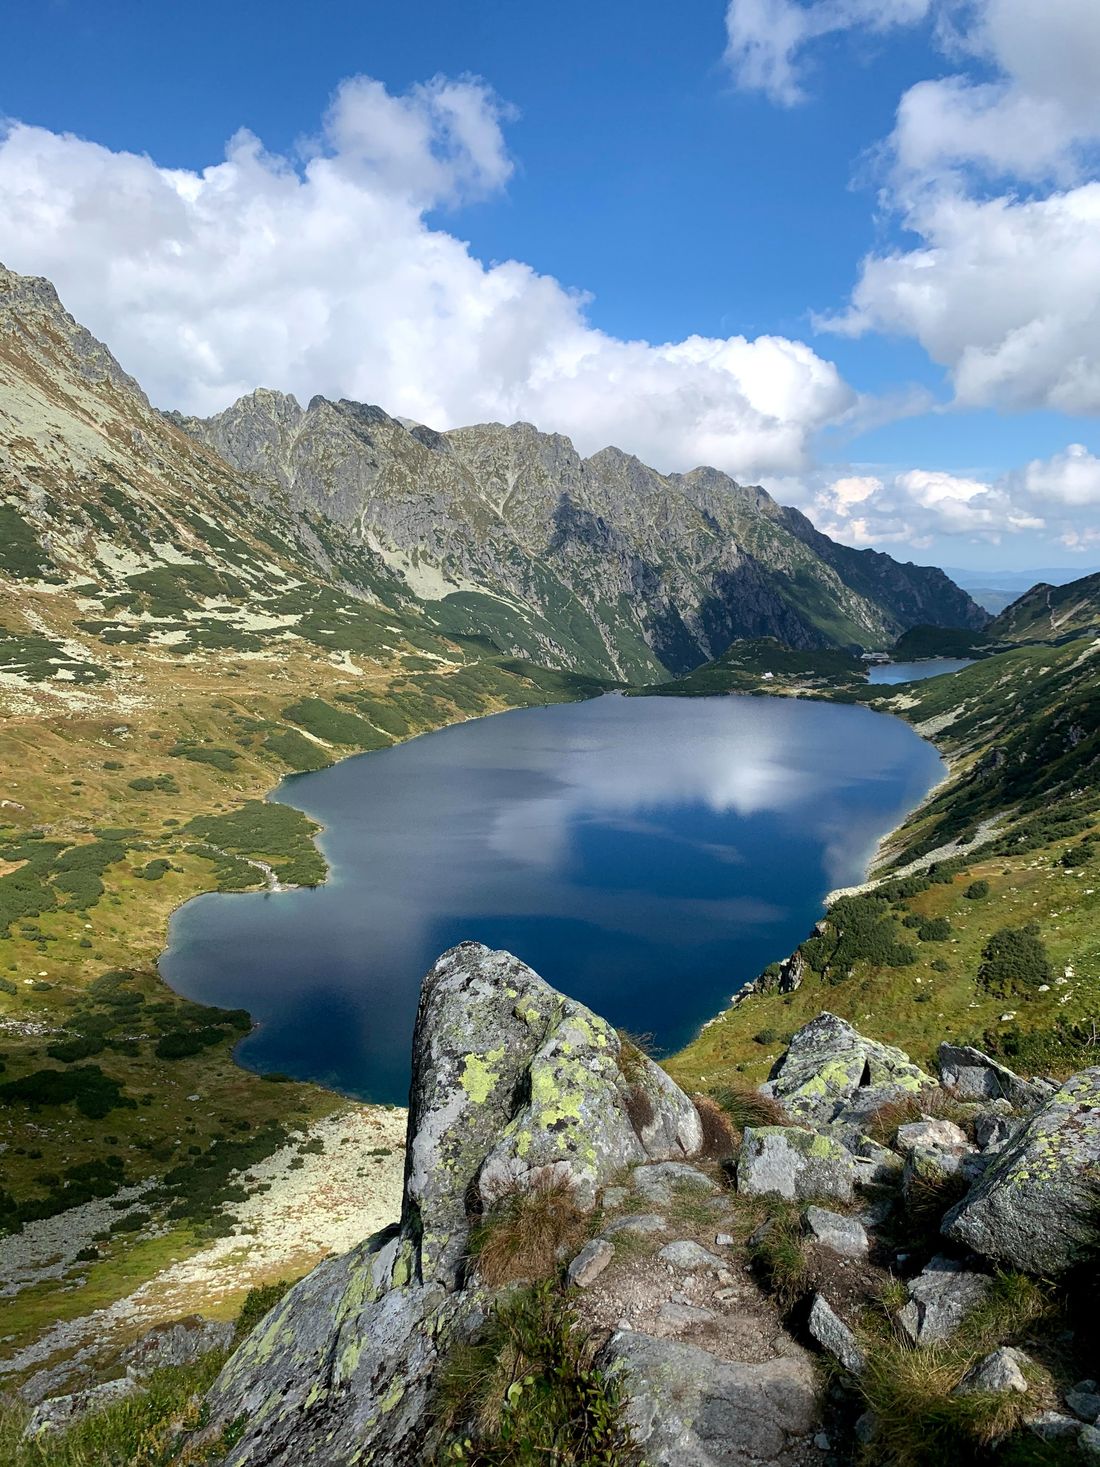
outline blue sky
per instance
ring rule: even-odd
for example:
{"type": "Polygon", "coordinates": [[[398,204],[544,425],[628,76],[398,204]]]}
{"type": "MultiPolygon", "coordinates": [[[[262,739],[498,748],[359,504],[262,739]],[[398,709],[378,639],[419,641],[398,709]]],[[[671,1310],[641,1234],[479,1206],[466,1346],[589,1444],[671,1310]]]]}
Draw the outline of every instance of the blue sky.
{"type": "Polygon", "coordinates": [[[158,404],[212,412],[255,385],[366,398],[438,425],[518,415],[571,435],[586,453],[611,440],[672,472],[708,460],[805,508],[830,534],[922,561],[1005,566],[1100,564],[1100,169],[1100,7],[1087,0],[707,0],[676,9],[642,0],[537,7],[491,0],[311,5],[67,3],[9,6],[0,75],[0,260],[53,278],[70,308],[108,341],[158,404]]]}

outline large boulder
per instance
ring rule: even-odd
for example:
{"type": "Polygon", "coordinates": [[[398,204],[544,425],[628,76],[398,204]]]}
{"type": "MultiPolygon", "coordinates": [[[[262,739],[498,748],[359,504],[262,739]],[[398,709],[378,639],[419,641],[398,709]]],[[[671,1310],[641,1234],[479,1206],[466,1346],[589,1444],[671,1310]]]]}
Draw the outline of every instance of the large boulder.
{"type": "Polygon", "coordinates": [[[579,1205],[593,1207],[599,1188],[626,1167],[653,1160],[679,1160],[699,1150],[703,1133],[692,1102],[654,1064],[636,1052],[623,1064],[618,1036],[601,1018],[556,991],[512,955],[467,942],[443,955],[424,979],[414,1036],[405,1189],[401,1221],[342,1257],[325,1262],[292,1290],[227,1363],[207,1399],[210,1437],[232,1422],[245,1422],[244,1434],[225,1459],[225,1467],[289,1467],[305,1461],[402,1467],[423,1460],[424,1423],[435,1367],[452,1344],[477,1332],[492,1300],[467,1269],[470,1224],[506,1192],[559,1179],[570,1186],[579,1205]]]}
{"type": "Polygon", "coordinates": [[[941,1255],[933,1258],[921,1273],[909,1283],[909,1301],[900,1312],[899,1321],[911,1339],[919,1345],[935,1344],[947,1339],[960,1325],[964,1317],[984,1299],[991,1283],[989,1276],[972,1271],[960,1262],[941,1255]]]}
{"type": "Polygon", "coordinates": [[[1089,1068],[1071,1077],[997,1154],[971,1191],[944,1219],[943,1232],[951,1239],[1000,1264],[1041,1275],[1060,1276],[1082,1260],[1095,1237],[1095,1196],[1100,1177],[1100,1067],[1089,1068]]]}
{"type": "Polygon", "coordinates": [[[1049,1098],[1056,1087],[1044,1080],[1024,1080],[994,1059],[973,1047],[941,1043],[938,1052],[938,1062],[942,1084],[954,1091],[960,1099],[970,1101],[1005,1100],[1015,1109],[1026,1110],[1035,1108],[1049,1098]]]}
{"type": "Polygon", "coordinates": [[[937,1083],[898,1049],[864,1037],[848,1022],[825,1011],[801,1028],[792,1038],[787,1052],[777,1063],[762,1091],[781,1101],[791,1118],[817,1125],[858,1120],[889,1100],[916,1093],[937,1083]]]}
{"type": "Polygon", "coordinates": [[[737,1164],[737,1187],[739,1192],[751,1195],[775,1195],[791,1200],[829,1199],[848,1201],[852,1197],[857,1173],[856,1164],[850,1152],[832,1137],[795,1127],[746,1127],[737,1164]]]}
{"type": "Polygon", "coordinates": [[[810,1357],[793,1345],[790,1354],[757,1363],[727,1362],[693,1346],[626,1331],[613,1335],[599,1362],[625,1382],[628,1400],[626,1413],[634,1441],[648,1467],[756,1467],[763,1462],[787,1461],[787,1450],[807,1449],[818,1418],[816,1379],[810,1357]]]}

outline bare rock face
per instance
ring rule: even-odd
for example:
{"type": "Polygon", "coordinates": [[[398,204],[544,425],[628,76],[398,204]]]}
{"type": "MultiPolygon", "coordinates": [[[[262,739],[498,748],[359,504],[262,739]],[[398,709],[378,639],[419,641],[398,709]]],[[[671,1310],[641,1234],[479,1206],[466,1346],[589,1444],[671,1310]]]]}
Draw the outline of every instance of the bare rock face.
{"type": "Polygon", "coordinates": [[[571,1187],[580,1206],[593,1207],[599,1187],[630,1164],[690,1157],[703,1143],[693,1102],[644,1056],[633,1055],[624,1076],[617,1034],[601,1018],[556,991],[512,955],[467,942],[442,956],[424,980],[415,1034],[402,1221],[341,1258],[324,1263],[293,1289],[229,1361],[208,1397],[211,1433],[244,1418],[245,1433],[226,1459],[227,1467],[323,1461],[327,1467],[374,1463],[397,1467],[423,1460],[425,1412],[436,1366],[451,1344],[471,1335],[486,1317],[490,1295],[468,1271],[467,1244],[471,1220],[509,1191],[559,1178],[571,1187]]]}
{"type": "Polygon", "coordinates": [[[1025,1080],[989,1056],[971,1046],[957,1046],[945,1043],[939,1046],[938,1059],[942,1083],[951,1089],[963,1100],[1005,1100],[1015,1109],[1030,1110],[1048,1100],[1056,1087],[1044,1080],[1025,1080]]]}
{"type": "Polygon", "coordinates": [[[760,1363],[729,1363],[693,1346],[626,1331],[614,1335],[603,1353],[601,1364],[624,1379],[628,1395],[627,1415],[643,1459],[653,1467],[751,1467],[760,1464],[802,1460],[804,1441],[818,1420],[816,1381],[811,1360],[802,1352],[760,1363]]]}
{"type": "Polygon", "coordinates": [[[943,1232],[948,1238],[996,1262],[1031,1273],[1059,1276],[1082,1260],[1092,1237],[1091,1213],[1094,1189],[1100,1181],[1100,1067],[1091,1067],[1071,1077],[995,1155],[976,1186],[944,1219],[943,1232]]]}

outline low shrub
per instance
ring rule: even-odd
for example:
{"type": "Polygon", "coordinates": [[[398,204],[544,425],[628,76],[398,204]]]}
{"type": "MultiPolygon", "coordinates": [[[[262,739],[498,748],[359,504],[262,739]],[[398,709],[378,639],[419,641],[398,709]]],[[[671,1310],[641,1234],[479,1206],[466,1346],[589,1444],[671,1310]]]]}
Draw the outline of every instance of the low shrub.
{"type": "Polygon", "coordinates": [[[251,1288],[248,1292],[236,1321],[233,1342],[235,1348],[281,1300],[293,1285],[295,1280],[282,1279],[251,1288]]]}
{"type": "Polygon", "coordinates": [[[981,878],[970,883],[965,890],[963,894],[966,899],[973,901],[984,899],[988,894],[990,889],[988,881],[981,878]]]}
{"type": "Polygon", "coordinates": [[[978,970],[978,981],[990,992],[998,996],[1007,996],[1013,993],[1037,988],[1040,984],[1052,982],[1053,972],[1037,923],[1032,923],[1020,928],[1002,928],[993,933],[982,952],[983,961],[978,970]]]}

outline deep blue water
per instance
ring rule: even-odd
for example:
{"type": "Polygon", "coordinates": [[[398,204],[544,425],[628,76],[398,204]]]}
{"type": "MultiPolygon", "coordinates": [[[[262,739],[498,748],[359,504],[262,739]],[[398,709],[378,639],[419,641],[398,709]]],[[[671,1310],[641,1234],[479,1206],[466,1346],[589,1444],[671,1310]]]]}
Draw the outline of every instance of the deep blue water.
{"type": "Polygon", "coordinates": [[[241,1043],[238,1058],[250,1067],[313,1079],[367,1099],[405,1102],[411,1041],[420,977],[443,950],[464,938],[510,949],[557,986],[633,1032],[651,1033],[664,1051],[678,1048],[748,980],[797,945],[816,921],[827,890],[860,880],[876,844],[943,774],[939,755],[902,722],[861,708],[773,698],[608,698],[515,712],[469,722],[285,781],[275,794],[325,825],[320,842],[332,869],[326,885],[311,891],[200,896],[175,913],[161,969],[173,988],[197,1000],[250,1010],[260,1027],[241,1043]]]}
{"type": "Polygon", "coordinates": [[[893,684],[902,682],[923,680],[943,674],[954,673],[972,664],[973,659],[929,658],[911,662],[890,662],[870,665],[868,681],[873,684],[893,684]]]}

